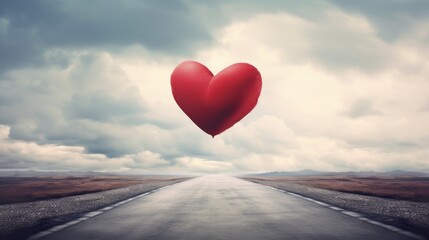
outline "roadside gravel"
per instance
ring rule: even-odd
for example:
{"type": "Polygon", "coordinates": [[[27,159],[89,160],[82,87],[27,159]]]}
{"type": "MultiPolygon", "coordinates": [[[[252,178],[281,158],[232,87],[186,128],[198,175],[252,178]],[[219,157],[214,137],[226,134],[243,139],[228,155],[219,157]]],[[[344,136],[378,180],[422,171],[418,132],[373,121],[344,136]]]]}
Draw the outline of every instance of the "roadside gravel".
{"type": "Polygon", "coordinates": [[[317,188],[310,187],[297,184],[264,179],[252,178],[248,178],[244,177],[243,179],[257,183],[273,187],[297,194],[330,204],[341,208],[347,210],[356,212],[369,218],[387,224],[412,232],[429,239],[429,203],[425,203],[388,199],[370,196],[340,192],[317,188]]]}
{"type": "Polygon", "coordinates": [[[56,199],[46,200],[24,203],[0,205],[0,240],[12,240],[25,239],[33,234],[51,227],[71,220],[79,217],[88,212],[96,210],[138,195],[155,189],[183,181],[190,178],[172,178],[157,181],[153,181],[127,187],[105,191],[94,193],[65,197],[56,199]]]}

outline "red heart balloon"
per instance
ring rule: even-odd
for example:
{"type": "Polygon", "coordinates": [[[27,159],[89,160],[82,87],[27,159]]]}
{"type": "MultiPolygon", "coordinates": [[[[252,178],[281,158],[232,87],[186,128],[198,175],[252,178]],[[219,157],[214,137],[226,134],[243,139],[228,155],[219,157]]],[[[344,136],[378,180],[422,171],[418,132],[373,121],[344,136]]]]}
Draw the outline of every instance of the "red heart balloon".
{"type": "Polygon", "coordinates": [[[171,84],[173,96],[178,105],[189,118],[200,128],[205,132],[214,137],[231,127],[249,113],[256,105],[261,91],[262,83],[261,76],[258,70],[250,64],[244,63],[236,63],[226,68],[214,76],[208,68],[198,62],[192,61],[185,61],[178,65],[174,70],[171,76],[171,84]]]}

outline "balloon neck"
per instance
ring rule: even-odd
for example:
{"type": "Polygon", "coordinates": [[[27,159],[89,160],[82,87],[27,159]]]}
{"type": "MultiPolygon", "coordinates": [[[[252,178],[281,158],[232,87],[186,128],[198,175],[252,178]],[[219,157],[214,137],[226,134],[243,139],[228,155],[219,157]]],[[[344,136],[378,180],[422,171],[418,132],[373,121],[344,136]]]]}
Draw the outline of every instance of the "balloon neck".
{"type": "Polygon", "coordinates": [[[211,135],[212,137],[213,140],[215,135],[211,135]]]}

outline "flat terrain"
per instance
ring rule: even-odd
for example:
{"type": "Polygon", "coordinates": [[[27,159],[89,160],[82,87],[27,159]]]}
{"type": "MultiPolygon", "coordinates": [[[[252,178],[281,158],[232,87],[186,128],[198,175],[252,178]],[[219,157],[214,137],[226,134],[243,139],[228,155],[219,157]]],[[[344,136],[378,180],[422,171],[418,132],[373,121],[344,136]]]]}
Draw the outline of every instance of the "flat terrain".
{"type": "Polygon", "coordinates": [[[83,194],[97,192],[119,188],[140,184],[148,184],[153,182],[166,181],[171,181],[178,177],[152,176],[104,176],[82,177],[75,177],[53,176],[51,177],[0,177],[0,204],[5,204],[27,202],[50,199],[83,194]]]}
{"type": "Polygon", "coordinates": [[[275,177],[248,177],[245,179],[264,181],[273,181],[298,184],[312,187],[357,194],[387,198],[420,202],[429,202],[429,177],[349,177],[325,176],[295,177],[283,177],[277,176],[275,177]]]}
{"type": "Polygon", "coordinates": [[[375,239],[406,240],[408,237],[329,208],[258,184],[231,177],[214,175],[191,179],[126,203],[120,206],[96,215],[92,215],[79,222],[72,222],[42,238],[46,240],[91,239],[98,240],[121,239],[125,240],[144,239],[181,239],[185,240],[200,239],[232,239],[237,240],[244,239],[248,240],[257,239],[316,239],[320,240],[327,239],[331,240],[340,239],[375,239]]]}
{"type": "MultiPolygon", "coordinates": [[[[174,177],[151,176],[141,183],[124,187],[109,190],[49,199],[30,202],[26,202],[0,205],[0,239],[15,240],[27,239],[31,235],[52,227],[78,218],[88,213],[137,196],[163,187],[189,179],[189,177],[178,176],[174,177]]],[[[74,188],[71,186],[64,186],[64,188],[74,188]]],[[[76,192],[71,191],[70,194],[76,192]]]]}
{"type": "Polygon", "coordinates": [[[262,177],[242,177],[246,180],[265,185],[270,186],[319,201],[350,211],[356,212],[366,217],[424,236],[429,240],[429,202],[417,201],[417,199],[422,200],[422,194],[413,185],[424,186],[425,180],[419,181],[409,178],[403,181],[388,179],[361,178],[327,177],[262,177]],[[411,187],[407,186],[409,182],[411,187]]]}

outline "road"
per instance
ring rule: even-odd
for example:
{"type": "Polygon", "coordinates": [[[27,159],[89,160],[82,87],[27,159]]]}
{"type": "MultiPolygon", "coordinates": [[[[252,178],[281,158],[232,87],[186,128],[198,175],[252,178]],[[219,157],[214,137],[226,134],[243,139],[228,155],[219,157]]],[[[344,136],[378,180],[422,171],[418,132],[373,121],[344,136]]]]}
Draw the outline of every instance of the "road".
{"type": "Polygon", "coordinates": [[[396,240],[409,238],[401,235],[300,198],[283,193],[267,187],[232,177],[213,175],[192,179],[161,190],[152,194],[134,200],[89,219],[44,237],[43,240],[96,240],[100,239],[107,240],[111,239],[132,240],[152,239],[156,240],[173,239],[191,240],[196,239],[230,239],[234,240],[269,239],[330,239],[363,239],[367,240],[378,239],[396,240]]]}

